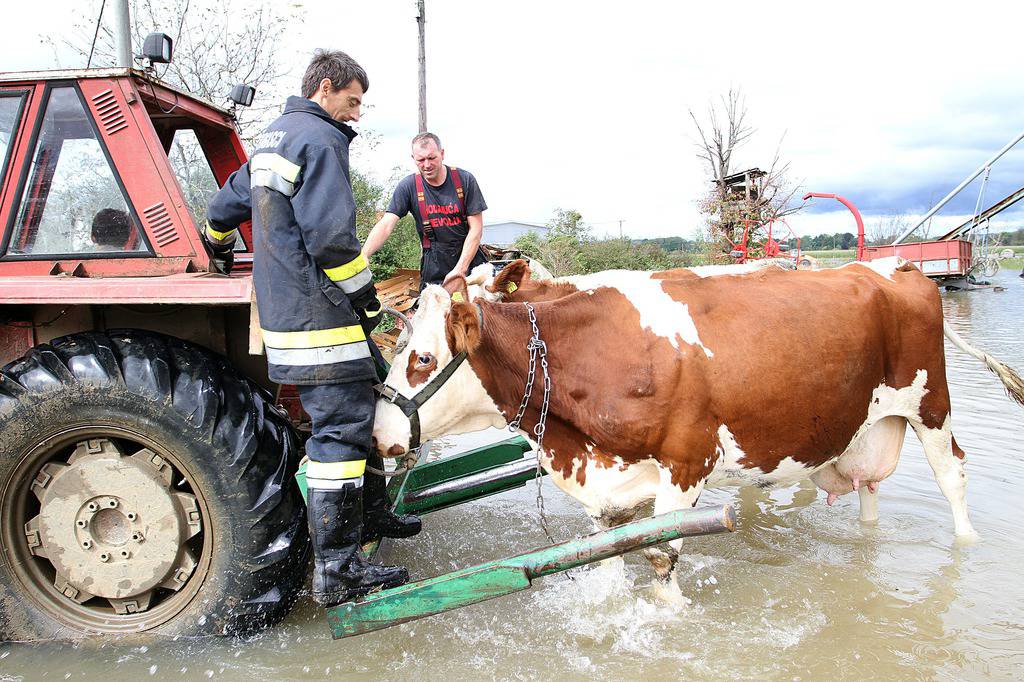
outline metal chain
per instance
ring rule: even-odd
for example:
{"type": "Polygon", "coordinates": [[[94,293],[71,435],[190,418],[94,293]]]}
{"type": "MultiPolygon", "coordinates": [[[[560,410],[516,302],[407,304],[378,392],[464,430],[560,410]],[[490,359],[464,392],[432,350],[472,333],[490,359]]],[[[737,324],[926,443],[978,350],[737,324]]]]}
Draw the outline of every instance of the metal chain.
{"type": "Polygon", "coordinates": [[[537,355],[539,351],[539,346],[535,345],[535,341],[540,341],[538,328],[536,324],[536,318],[532,306],[528,303],[524,303],[528,310],[533,331],[531,340],[527,345],[529,356],[528,375],[524,395],[515,417],[508,425],[509,431],[516,431],[520,429],[520,425],[525,414],[526,409],[532,395],[533,386],[535,381],[537,361],[537,355]]]}
{"type": "Polygon", "coordinates": [[[535,480],[537,489],[536,502],[539,511],[541,527],[549,541],[555,545],[555,541],[548,527],[542,492],[542,473],[541,458],[550,400],[551,384],[548,368],[546,343],[541,339],[535,311],[530,303],[524,302],[532,328],[532,335],[527,347],[529,354],[528,376],[523,398],[516,416],[509,424],[508,428],[512,431],[519,430],[531,397],[536,376],[536,370],[539,359],[543,377],[543,395],[538,421],[533,430],[536,444],[535,452],[536,462],[535,480]]]}

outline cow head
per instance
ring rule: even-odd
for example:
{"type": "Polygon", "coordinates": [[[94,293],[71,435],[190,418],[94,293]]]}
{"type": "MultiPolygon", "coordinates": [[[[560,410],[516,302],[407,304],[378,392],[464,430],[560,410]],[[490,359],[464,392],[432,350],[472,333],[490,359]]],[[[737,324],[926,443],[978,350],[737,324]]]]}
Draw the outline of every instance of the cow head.
{"type": "MultiPolygon", "coordinates": [[[[413,332],[406,347],[394,358],[386,384],[411,400],[448,366],[459,352],[472,353],[480,343],[481,329],[477,306],[470,301],[465,279],[459,278],[444,287],[428,285],[421,294],[418,310],[413,318],[413,332]]],[[[442,435],[470,432],[493,426],[502,428],[506,423],[505,418],[485,389],[469,362],[465,360],[436,392],[418,410],[422,441],[442,435]]],[[[408,447],[411,431],[410,420],[396,405],[384,398],[377,401],[374,435],[379,452],[384,456],[396,457],[402,455],[408,447]]]]}
{"type": "Polygon", "coordinates": [[[507,301],[509,296],[525,287],[527,293],[537,286],[537,280],[545,280],[534,275],[534,268],[541,266],[524,258],[519,258],[509,263],[496,274],[493,264],[484,263],[473,268],[466,280],[471,298],[487,301],[507,301]]]}

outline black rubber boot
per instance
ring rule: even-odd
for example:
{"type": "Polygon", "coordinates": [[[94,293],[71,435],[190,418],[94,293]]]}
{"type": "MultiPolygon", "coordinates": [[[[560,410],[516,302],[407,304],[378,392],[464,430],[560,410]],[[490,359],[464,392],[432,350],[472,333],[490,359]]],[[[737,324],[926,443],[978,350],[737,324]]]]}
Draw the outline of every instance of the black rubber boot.
{"type": "Polygon", "coordinates": [[[362,526],[362,487],[346,485],[339,489],[308,489],[308,511],[309,527],[314,553],[314,569],[312,591],[314,599],[323,606],[332,606],[378,590],[397,586],[408,582],[408,571],[402,567],[370,564],[359,545],[362,526]]]}
{"type": "MultiPolygon", "coordinates": [[[[423,527],[419,517],[412,515],[397,515],[392,512],[389,498],[387,494],[385,477],[367,470],[364,475],[364,512],[363,543],[377,540],[382,537],[397,538],[406,538],[418,534],[423,527]]],[[[383,471],[384,464],[379,454],[373,452],[367,456],[367,466],[383,471]]]]}

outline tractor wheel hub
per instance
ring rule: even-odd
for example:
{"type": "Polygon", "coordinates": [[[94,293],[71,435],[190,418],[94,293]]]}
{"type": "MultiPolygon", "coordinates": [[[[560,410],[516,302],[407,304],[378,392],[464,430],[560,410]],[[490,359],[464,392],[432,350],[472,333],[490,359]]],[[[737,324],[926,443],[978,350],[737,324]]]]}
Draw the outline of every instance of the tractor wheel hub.
{"type": "Polygon", "coordinates": [[[80,604],[94,596],[107,598],[119,614],[146,611],[155,588],[181,589],[197,565],[185,542],[201,531],[201,516],[195,496],[172,490],[173,468],[163,458],[146,448],[126,457],[112,441],[102,438],[80,442],[66,465],[52,462],[45,465],[31,486],[40,503],[40,513],[25,525],[26,537],[33,554],[48,559],[56,571],[55,587],[68,598],[80,604]]]}

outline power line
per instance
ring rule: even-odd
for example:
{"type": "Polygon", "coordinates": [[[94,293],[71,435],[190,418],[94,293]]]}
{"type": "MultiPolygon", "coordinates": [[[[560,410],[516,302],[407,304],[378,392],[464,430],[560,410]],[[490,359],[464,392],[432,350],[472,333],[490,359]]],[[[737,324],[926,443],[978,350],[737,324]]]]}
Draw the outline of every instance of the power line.
{"type": "Polygon", "coordinates": [[[97,20],[94,35],[88,56],[86,68],[90,68],[93,55],[100,27],[105,6],[105,0],[102,0],[101,6],[97,20]]]}

